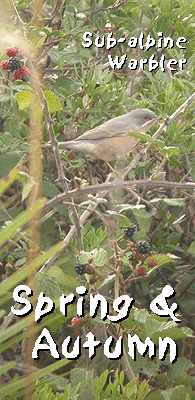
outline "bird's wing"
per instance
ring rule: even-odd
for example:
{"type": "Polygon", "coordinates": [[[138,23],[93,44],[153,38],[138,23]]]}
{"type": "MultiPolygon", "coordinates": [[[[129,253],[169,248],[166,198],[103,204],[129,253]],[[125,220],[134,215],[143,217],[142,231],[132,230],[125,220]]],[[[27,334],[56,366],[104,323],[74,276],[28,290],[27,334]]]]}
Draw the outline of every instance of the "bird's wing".
{"type": "Polygon", "coordinates": [[[82,140],[80,139],[87,140],[95,140],[112,137],[115,136],[122,136],[132,130],[132,129],[129,122],[128,114],[125,114],[125,115],[114,118],[104,123],[103,124],[92,129],[87,131],[76,139],[77,140],[82,140]]]}

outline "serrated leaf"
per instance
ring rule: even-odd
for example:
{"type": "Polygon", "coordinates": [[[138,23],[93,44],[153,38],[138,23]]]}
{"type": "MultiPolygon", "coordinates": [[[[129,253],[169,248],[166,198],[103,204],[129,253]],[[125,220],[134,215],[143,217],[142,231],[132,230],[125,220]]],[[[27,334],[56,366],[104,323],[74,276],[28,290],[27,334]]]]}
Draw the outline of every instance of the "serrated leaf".
{"type": "Polygon", "coordinates": [[[149,314],[147,310],[143,309],[139,309],[135,308],[134,311],[134,318],[137,322],[145,324],[147,319],[149,318],[149,314]]]}
{"type": "Polygon", "coordinates": [[[61,103],[60,103],[58,99],[57,101],[56,95],[51,91],[48,90],[44,91],[44,95],[48,104],[49,112],[52,113],[58,111],[62,109],[61,103]]]}
{"type": "Polygon", "coordinates": [[[34,103],[35,99],[35,94],[29,91],[23,91],[16,94],[16,97],[19,107],[20,110],[24,110],[25,109],[34,103]]]}
{"type": "Polygon", "coordinates": [[[119,222],[119,225],[121,228],[130,227],[131,225],[129,218],[128,218],[125,216],[121,214],[119,214],[118,213],[117,218],[119,222]]]}
{"type": "Polygon", "coordinates": [[[50,297],[53,301],[59,299],[62,294],[62,290],[60,288],[58,284],[53,277],[51,277],[43,273],[42,272],[39,276],[39,291],[43,292],[46,296],[50,297]]]}
{"type": "Polygon", "coordinates": [[[89,261],[91,259],[93,259],[96,266],[102,266],[108,261],[108,257],[107,253],[104,249],[100,248],[101,249],[95,249],[90,252],[81,251],[79,256],[78,258],[80,263],[85,263],[89,261]]]}
{"type": "Polygon", "coordinates": [[[181,358],[183,357],[179,358],[175,364],[171,364],[170,367],[170,375],[172,380],[176,380],[182,373],[187,372],[191,367],[192,369],[194,365],[188,360],[185,358],[181,358]]]}
{"type": "Polygon", "coordinates": [[[47,274],[51,276],[49,277],[55,277],[57,282],[60,284],[65,286],[70,289],[75,290],[78,285],[79,287],[79,282],[72,276],[68,275],[63,272],[61,268],[56,265],[51,267],[47,274]]]}

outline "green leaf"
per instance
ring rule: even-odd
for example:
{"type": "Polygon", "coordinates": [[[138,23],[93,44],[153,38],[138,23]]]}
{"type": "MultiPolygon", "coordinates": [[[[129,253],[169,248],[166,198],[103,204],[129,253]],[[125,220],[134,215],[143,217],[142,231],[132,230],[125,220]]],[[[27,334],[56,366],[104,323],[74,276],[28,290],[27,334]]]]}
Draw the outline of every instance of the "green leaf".
{"type": "Polygon", "coordinates": [[[98,249],[94,249],[90,252],[87,252],[81,251],[79,255],[79,262],[82,263],[88,262],[91,259],[93,259],[96,266],[101,266],[105,265],[108,260],[108,255],[106,251],[102,248],[98,249]]]}
{"type": "Polygon", "coordinates": [[[188,253],[194,254],[195,252],[195,241],[193,241],[188,249],[188,253]]]}
{"type": "Polygon", "coordinates": [[[163,146],[165,147],[161,148],[160,152],[162,153],[160,154],[171,156],[175,156],[179,154],[180,154],[180,149],[178,147],[170,146],[169,147],[163,146]]]}
{"type": "Polygon", "coordinates": [[[95,383],[95,389],[97,393],[100,393],[102,391],[107,379],[109,372],[108,370],[105,370],[101,375],[100,377],[96,378],[95,383]]]}
{"type": "Polygon", "coordinates": [[[144,232],[149,232],[152,221],[151,215],[145,210],[143,209],[139,209],[139,207],[135,207],[131,209],[139,225],[139,229],[144,232]]]}
{"type": "Polygon", "coordinates": [[[9,101],[12,97],[12,96],[8,94],[4,94],[0,96],[0,102],[5,102],[9,101]]]}
{"type": "Polygon", "coordinates": [[[117,218],[119,222],[119,225],[121,228],[130,227],[131,225],[129,218],[128,218],[125,216],[121,214],[119,214],[118,213],[117,218]]]}
{"type": "Polygon", "coordinates": [[[161,12],[164,13],[169,13],[171,10],[171,0],[161,0],[161,12]]]}
{"type": "Polygon", "coordinates": [[[50,277],[55,277],[56,281],[60,284],[72,290],[75,290],[77,286],[78,288],[79,282],[73,276],[65,274],[60,267],[59,267],[55,265],[51,267],[47,273],[50,277]]]}
{"type": "Polygon", "coordinates": [[[2,195],[12,184],[19,176],[19,173],[20,169],[18,168],[13,168],[9,173],[8,178],[6,180],[2,179],[0,181],[0,196],[2,196],[2,195]]]}
{"type": "Polygon", "coordinates": [[[170,365],[170,372],[169,374],[171,379],[175,381],[175,380],[179,378],[180,375],[186,372],[190,369],[194,367],[194,365],[190,361],[185,358],[181,358],[183,357],[179,358],[178,358],[177,362],[173,364],[170,365]]]}
{"type": "Polygon", "coordinates": [[[37,200],[32,207],[23,212],[10,223],[7,227],[2,229],[0,233],[0,246],[3,244],[16,233],[18,229],[22,227],[25,224],[43,207],[45,203],[45,199],[41,199],[37,200]]]}
{"type": "Polygon", "coordinates": [[[58,111],[62,109],[61,103],[60,103],[58,99],[57,101],[56,95],[51,91],[48,90],[44,91],[44,95],[48,104],[49,112],[52,113],[58,111]]]}
{"type": "Polygon", "coordinates": [[[59,78],[58,78],[53,86],[53,90],[57,91],[57,93],[62,93],[64,92],[60,89],[66,89],[68,95],[68,92],[70,95],[70,91],[71,89],[71,93],[75,93],[79,90],[81,89],[82,85],[80,82],[74,79],[66,77],[67,76],[63,76],[59,78]]]}
{"type": "Polygon", "coordinates": [[[51,248],[46,252],[40,256],[36,258],[31,262],[13,274],[2,282],[0,288],[0,296],[4,296],[3,295],[14,287],[15,287],[21,282],[27,278],[29,274],[29,270],[31,273],[35,270],[39,268],[50,258],[59,252],[63,247],[63,242],[59,242],[59,243],[51,248]]]}
{"type": "Polygon", "coordinates": [[[165,199],[159,198],[155,198],[151,200],[151,203],[164,203],[170,206],[179,207],[185,207],[186,203],[186,199],[184,198],[163,198],[165,199]]]}
{"type": "Polygon", "coordinates": [[[16,97],[19,107],[20,110],[24,110],[25,109],[34,103],[35,99],[35,94],[29,91],[23,91],[16,94],[16,97]]]}
{"type": "Polygon", "coordinates": [[[31,180],[26,184],[25,184],[22,190],[22,201],[26,200],[26,199],[29,195],[33,188],[35,189],[35,182],[34,184],[33,180],[31,180]]]}
{"type": "Polygon", "coordinates": [[[16,393],[21,389],[28,385],[32,382],[36,382],[39,379],[43,378],[47,375],[52,373],[68,364],[70,361],[65,358],[52,364],[44,368],[40,369],[36,372],[29,375],[28,377],[28,381],[27,383],[26,378],[18,379],[17,381],[13,381],[7,384],[0,388],[0,397],[3,398],[3,396],[7,396],[9,392],[9,396],[14,393],[16,393]]]}
{"type": "Polygon", "coordinates": [[[191,394],[192,397],[190,398],[193,399],[194,397],[194,392],[189,388],[182,385],[178,385],[177,387],[173,388],[171,395],[169,398],[171,399],[169,400],[175,400],[175,399],[179,400],[183,400],[187,395],[187,394],[191,394]]]}
{"type": "MultiPolygon", "coordinates": [[[[183,24],[179,21],[177,20],[175,24],[175,30],[178,34],[179,36],[183,36],[185,33],[185,29],[184,24],[183,24]]],[[[185,47],[185,44],[184,45],[185,47]]]]}
{"type": "Polygon", "coordinates": [[[127,135],[132,136],[138,138],[144,142],[149,142],[153,144],[155,146],[162,146],[163,142],[161,140],[152,138],[150,135],[144,133],[136,132],[131,132],[127,133],[127,135]]]}
{"type": "Polygon", "coordinates": [[[0,376],[1,376],[6,373],[11,369],[13,369],[16,364],[16,361],[12,361],[8,363],[7,364],[0,367],[0,376]]]}
{"type": "MultiPolygon", "coordinates": [[[[0,177],[7,177],[8,173],[9,175],[12,169],[14,172],[14,170],[19,161],[21,157],[21,154],[18,152],[11,151],[3,154],[0,154],[0,166],[1,164],[0,173],[0,177]]],[[[8,179],[9,181],[9,177],[8,175],[8,179]]],[[[19,169],[18,170],[19,172],[19,169]]],[[[7,181],[6,182],[7,184],[7,181]]]]}

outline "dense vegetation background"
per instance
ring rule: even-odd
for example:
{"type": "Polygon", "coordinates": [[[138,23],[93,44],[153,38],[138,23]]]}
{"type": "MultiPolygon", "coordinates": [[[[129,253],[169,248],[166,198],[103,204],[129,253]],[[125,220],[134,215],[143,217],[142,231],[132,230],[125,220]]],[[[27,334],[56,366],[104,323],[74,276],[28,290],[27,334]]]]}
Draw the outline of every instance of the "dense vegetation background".
{"type": "MultiPolygon", "coordinates": [[[[1,317],[0,346],[1,399],[114,399],[170,399],[187,400],[194,399],[195,375],[194,331],[195,327],[195,284],[194,269],[195,235],[194,181],[195,177],[194,95],[195,89],[194,54],[195,36],[195,3],[189,0],[101,1],[42,1],[10,0],[1,4],[1,61],[8,61],[1,64],[0,97],[1,104],[0,113],[0,216],[2,229],[0,233],[1,317]],[[148,144],[142,139],[142,148],[112,165],[130,186],[125,186],[103,161],[86,160],[82,154],[59,150],[56,142],[73,139],[89,129],[135,108],[147,108],[164,118],[172,116],[148,144]],[[36,339],[44,327],[50,331],[61,355],[63,341],[69,336],[75,341],[79,335],[85,343],[87,334],[91,332],[103,343],[111,335],[116,341],[121,334],[124,339],[124,351],[120,360],[110,360],[104,354],[102,345],[98,350],[92,361],[84,347],[78,360],[54,359],[49,351],[40,351],[39,360],[33,361],[31,355],[36,339]],[[113,299],[126,294],[136,299],[129,317],[119,324],[101,320],[99,313],[95,319],[90,317],[88,299],[85,305],[85,314],[83,318],[76,317],[76,304],[68,305],[68,314],[65,318],[58,307],[61,294],[70,295],[80,284],[88,288],[88,295],[100,293],[109,301],[111,314],[113,299]],[[20,284],[27,284],[34,292],[29,299],[35,308],[39,293],[43,292],[55,302],[55,310],[38,324],[34,320],[34,311],[26,317],[16,317],[9,309],[14,305],[13,290],[20,284]],[[112,70],[107,55],[122,57],[125,53],[129,59],[147,59],[154,54],[157,61],[164,55],[167,63],[170,59],[187,59],[182,71],[177,64],[176,71],[156,69],[149,73],[148,66],[131,70],[127,63],[120,69],[112,70]],[[150,303],[169,283],[177,293],[169,303],[178,302],[180,323],[176,323],[169,317],[159,317],[151,312],[150,303]],[[182,49],[177,46],[164,48],[152,47],[148,50],[128,47],[128,40],[143,33],[145,42],[148,35],[158,41],[160,32],[172,38],[175,43],[180,36],[186,39],[182,49]],[[143,358],[137,351],[136,362],[128,355],[127,334],[138,335],[143,342],[148,336],[157,345],[157,356],[151,360],[147,354],[143,358]],[[127,40],[108,50],[94,45],[87,49],[82,45],[84,32],[92,32],[94,41],[97,36],[106,38],[112,32],[115,39],[126,38],[127,40]],[[170,337],[178,344],[178,360],[172,365],[168,353],[164,361],[158,360],[158,338],[170,337]],[[9,47],[16,49],[16,65],[11,69],[9,47]],[[140,252],[136,244],[141,241],[149,243],[147,250],[140,252]],[[109,175],[110,187],[104,185],[109,175]],[[134,225],[138,228],[133,235],[131,230],[134,225]],[[49,140],[52,146],[45,145],[49,140]]],[[[149,133],[154,134],[157,126],[153,125],[149,133]]],[[[22,307],[17,303],[14,308],[22,307]]]]}

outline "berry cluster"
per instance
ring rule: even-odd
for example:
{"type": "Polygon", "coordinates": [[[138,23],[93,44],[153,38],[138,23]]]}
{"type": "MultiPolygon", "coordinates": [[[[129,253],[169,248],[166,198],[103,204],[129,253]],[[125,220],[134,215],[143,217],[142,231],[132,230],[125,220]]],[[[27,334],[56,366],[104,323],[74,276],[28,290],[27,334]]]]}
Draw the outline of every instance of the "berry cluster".
{"type": "Polygon", "coordinates": [[[158,372],[161,373],[168,372],[170,369],[170,365],[166,362],[162,362],[159,366],[158,372]]]}
{"type": "Polygon", "coordinates": [[[132,241],[128,243],[128,250],[131,250],[131,254],[128,257],[131,265],[138,275],[140,275],[143,277],[147,274],[147,270],[143,264],[144,262],[149,268],[153,268],[158,265],[158,261],[154,258],[152,259],[148,259],[148,263],[146,260],[150,255],[153,248],[153,245],[145,241],[142,241],[136,242],[132,237],[137,230],[137,226],[132,224],[130,228],[125,228],[124,231],[124,235],[132,241]]]}
{"type": "Polygon", "coordinates": [[[85,298],[84,307],[85,310],[88,311],[90,310],[90,298],[88,297],[89,298],[85,298]]]}
{"type": "Polygon", "coordinates": [[[30,72],[28,68],[27,67],[23,65],[23,61],[20,58],[21,54],[21,50],[19,49],[18,51],[17,49],[13,47],[10,47],[6,49],[6,55],[10,58],[7,60],[3,60],[1,63],[1,65],[2,69],[11,71],[13,76],[14,80],[22,79],[25,77],[29,76],[30,72]]]}
{"type": "Polygon", "coordinates": [[[141,265],[137,268],[139,269],[137,270],[139,275],[145,276],[147,272],[145,267],[141,265]]]}
{"type": "Polygon", "coordinates": [[[80,321],[80,318],[76,317],[72,318],[71,322],[73,327],[79,326],[78,325],[80,321]]]}
{"type": "Polygon", "coordinates": [[[80,264],[78,261],[75,265],[75,270],[78,275],[83,275],[86,271],[86,265],[88,264],[84,263],[86,264],[80,264]]]}
{"type": "Polygon", "coordinates": [[[148,375],[143,372],[143,368],[140,368],[139,375],[140,378],[143,379],[147,379],[148,377],[148,375]]]}
{"type": "Polygon", "coordinates": [[[125,228],[124,231],[125,236],[129,237],[127,238],[132,238],[132,237],[137,230],[137,226],[132,224],[130,228],[125,228]]]}
{"type": "Polygon", "coordinates": [[[137,243],[137,247],[138,246],[141,253],[144,254],[148,253],[151,249],[151,245],[147,242],[145,241],[141,241],[137,243]]]}
{"type": "Polygon", "coordinates": [[[155,259],[150,259],[148,262],[148,266],[151,268],[153,268],[158,265],[158,261],[154,258],[155,259]]]}

